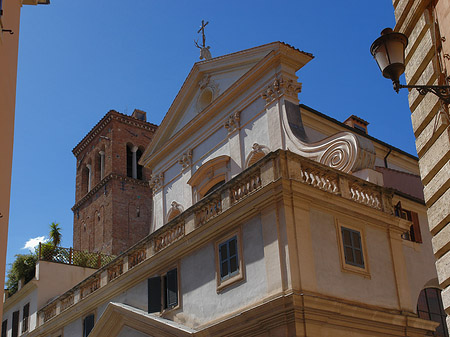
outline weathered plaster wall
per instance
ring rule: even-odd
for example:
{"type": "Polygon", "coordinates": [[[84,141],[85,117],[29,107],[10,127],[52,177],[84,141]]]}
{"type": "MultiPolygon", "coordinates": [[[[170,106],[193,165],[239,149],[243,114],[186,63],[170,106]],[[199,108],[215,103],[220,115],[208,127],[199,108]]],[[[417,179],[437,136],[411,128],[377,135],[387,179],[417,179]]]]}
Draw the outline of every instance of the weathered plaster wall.
{"type": "Polygon", "coordinates": [[[215,260],[214,243],[209,243],[181,261],[180,276],[182,308],[175,315],[175,320],[190,327],[194,327],[246,307],[263,298],[267,295],[267,280],[264,256],[263,238],[260,217],[255,217],[242,225],[242,235],[245,275],[245,279],[217,293],[216,289],[215,260]]]}
{"type": "Polygon", "coordinates": [[[342,224],[352,225],[355,221],[364,228],[367,247],[367,255],[364,262],[369,264],[371,278],[341,270],[340,256],[335,221],[335,215],[311,208],[310,218],[312,239],[315,244],[313,245],[317,284],[317,289],[320,293],[361,303],[383,306],[389,308],[398,308],[398,304],[393,269],[387,232],[360,221],[342,218],[342,224]]]}

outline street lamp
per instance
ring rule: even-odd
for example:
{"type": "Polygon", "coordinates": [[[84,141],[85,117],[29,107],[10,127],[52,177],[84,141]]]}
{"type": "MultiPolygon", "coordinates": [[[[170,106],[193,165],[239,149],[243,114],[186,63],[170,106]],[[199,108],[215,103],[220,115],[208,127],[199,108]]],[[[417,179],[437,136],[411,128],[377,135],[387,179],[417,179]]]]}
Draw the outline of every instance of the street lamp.
{"type": "Polygon", "coordinates": [[[400,75],[405,71],[405,50],[408,43],[407,37],[401,33],[395,32],[390,28],[386,28],[381,32],[381,36],[375,40],[371,46],[370,50],[378,65],[384,77],[392,80],[394,89],[398,93],[399,89],[404,88],[412,88],[418,90],[419,94],[424,95],[429,92],[431,92],[436,95],[447,104],[450,104],[450,86],[437,86],[415,85],[404,85],[400,84],[399,79],[400,75]]]}

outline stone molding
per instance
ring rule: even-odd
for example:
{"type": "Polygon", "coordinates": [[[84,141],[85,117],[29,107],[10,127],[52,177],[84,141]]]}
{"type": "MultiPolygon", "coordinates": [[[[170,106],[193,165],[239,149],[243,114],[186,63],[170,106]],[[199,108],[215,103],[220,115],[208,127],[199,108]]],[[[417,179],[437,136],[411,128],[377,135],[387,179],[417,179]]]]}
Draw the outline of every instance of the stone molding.
{"type": "Polygon", "coordinates": [[[162,187],[164,183],[164,173],[158,173],[160,174],[152,175],[150,180],[149,183],[149,187],[153,190],[153,194],[160,190],[162,187]]]}
{"type": "Polygon", "coordinates": [[[276,79],[262,92],[261,97],[266,101],[266,105],[270,103],[284,95],[297,99],[298,99],[297,94],[301,92],[302,84],[296,82],[291,79],[287,79],[282,77],[276,79]]]}
{"type": "Polygon", "coordinates": [[[147,187],[150,185],[147,181],[144,181],[112,173],[105,177],[77,202],[76,201],[75,205],[70,209],[75,212],[76,208],[77,209],[95,194],[104,186],[108,183],[107,182],[113,179],[122,181],[136,185],[147,187]]]}
{"type": "Polygon", "coordinates": [[[178,163],[182,166],[182,170],[183,170],[188,167],[192,164],[193,150],[191,149],[182,154],[181,158],[178,161],[178,163]]]}
{"type": "Polygon", "coordinates": [[[113,119],[125,124],[131,125],[149,131],[155,132],[158,126],[148,122],[141,121],[133,117],[126,115],[120,113],[114,110],[110,110],[89,132],[74,148],[72,151],[76,157],[95,139],[100,132],[106,128],[106,127],[113,119]]]}
{"type": "Polygon", "coordinates": [[[224,124],[225,129],[227,129],[228,133],[230,133],[234,131],[240,127],[240,112],[236,112],[232,114],[228,117],[228,118],[224,124]]]}

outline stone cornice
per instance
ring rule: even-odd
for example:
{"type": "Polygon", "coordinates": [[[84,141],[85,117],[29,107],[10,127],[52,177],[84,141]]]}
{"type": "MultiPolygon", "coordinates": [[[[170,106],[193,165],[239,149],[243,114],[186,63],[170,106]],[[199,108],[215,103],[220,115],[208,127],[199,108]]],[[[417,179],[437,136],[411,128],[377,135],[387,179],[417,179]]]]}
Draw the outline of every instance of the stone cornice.
{"type": "Polygon", "coordinates": [[[140,128],[144,130],[155,132],[158,126],[154,124],[136,119],[136,118],[120,113],[114,110],[110,110],[88,133],[74,148],[72,151],[76,158],[97,136],[113,119],[125,124],[131,125],[140,128]]]}
{"type": "Polygon", "coordinates": [[[77,209],[95,194],[104,186],[108,183],[107,182],[113,179],[123,181],[137,185],[145,187],[149,187],[149,185],[148,181],[144,181],[128,177],[123,176],[116,174],[112,173],[108,175],[103,179],[96,185],[84,196],[77,202],[76,201],[75,205],[71,208],[73,212],[77,209]]]}

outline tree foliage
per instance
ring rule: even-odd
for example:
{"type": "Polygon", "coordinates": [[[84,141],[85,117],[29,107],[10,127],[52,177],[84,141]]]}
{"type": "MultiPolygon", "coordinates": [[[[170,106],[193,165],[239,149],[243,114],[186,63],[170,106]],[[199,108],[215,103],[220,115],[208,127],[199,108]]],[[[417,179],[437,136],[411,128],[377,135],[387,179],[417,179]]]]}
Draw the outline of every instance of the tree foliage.
{"type": "Polygon", "coordinates": [[[60,245],[62,237],[61,228],[60,228],[58,223],[52,222],[50,226],[49,236],[50,240],[50,241],[53,245],[55,247],[60,245]]]}
{"type": "Polygon", "coordinates": [[[35,277],[35,268],[38,258],[37,253],[30,253],[28,254],[16,254],[14,262],[12,263],[7,275],[7,279],[6,286],[8,290],[11,295],[15,293],[18,289],[19,281],[24,278],[25,284],[35,277]]]}

